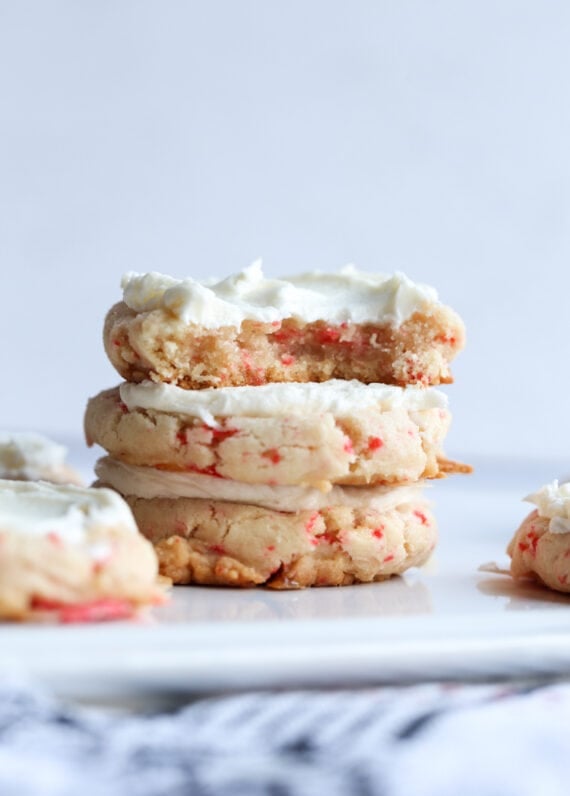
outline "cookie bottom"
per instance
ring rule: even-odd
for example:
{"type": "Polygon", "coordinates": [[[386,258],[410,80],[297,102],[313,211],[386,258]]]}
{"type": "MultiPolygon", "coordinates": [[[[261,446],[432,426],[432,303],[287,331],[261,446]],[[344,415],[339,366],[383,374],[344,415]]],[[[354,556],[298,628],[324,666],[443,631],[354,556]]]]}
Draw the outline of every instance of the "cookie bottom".
{"type": "Polygon", "coordinates": [[[314,511],[287,513],[251,505],[201,499],[182,498],[172,499],[162,498],[146,499],[126,496],[141,532],[153,543],[158,556],[161,574],[170,578],[176,584],[194,584],[248,587],[262,585],[275,589],[294,589],[312,586],[336,586],[383,580],[425,563],[435,546],[437,535],[436,523],[426,503],[422,501],[405,503],[382,510],[335,506],[314,511]]]}
{"type": "Polygon", "coordinates": [[[570,593],[570,533],[552,533],[549,529],[550,519],[539,516],[536,510],[527,516],[515,534],[508,547],[507,551],[511,559],[511,573],[514,578],[532,578],[557,591],[570,593]]]}

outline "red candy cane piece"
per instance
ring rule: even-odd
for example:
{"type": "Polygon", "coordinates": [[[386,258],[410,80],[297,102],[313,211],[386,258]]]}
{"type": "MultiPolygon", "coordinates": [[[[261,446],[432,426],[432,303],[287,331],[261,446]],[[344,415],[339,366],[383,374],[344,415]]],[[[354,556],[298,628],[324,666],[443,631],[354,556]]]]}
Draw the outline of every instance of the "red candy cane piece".
{"type": "Polygon", "coordinates": [[[68,604],[41,598],[33,598],[32,605],[33,610],[55,612],[59,621],[64,624],[107,621],[131,618],[135,613],[135,606],[127,600],[112,598],[104,598],[82,603],[72,603],[68,604]]]}
{"type": "Polygon", "coordinates": [[[277,449],[273,448],[267,450],[262,453],[262,457],[271,460],[272,464],[277,465],[281,461],[282,457],[277,449]]]}

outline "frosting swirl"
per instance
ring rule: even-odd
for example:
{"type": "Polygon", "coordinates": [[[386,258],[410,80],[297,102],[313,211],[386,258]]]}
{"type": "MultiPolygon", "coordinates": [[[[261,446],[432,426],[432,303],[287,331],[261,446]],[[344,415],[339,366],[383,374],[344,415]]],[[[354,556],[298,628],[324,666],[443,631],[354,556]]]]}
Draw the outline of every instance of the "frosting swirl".
{"type": "Polygon", "coordinates": [[[527,496],[524,500],[537,506],[539,516],[549,519],[549,531],[555,534],[570,533],[570,481],[560,484],[558,480],[555,480],[551,483],[544,486],[536,492],[527,496]]]}
{"type": "Polygon", "coordinates": [[[351,265],[345,267],[335,274],[312,272],[280,279],[266,278],[262,272],[261,261],[257,261],[242,271],[217,282],[203,283],[191,278],[177,279],[155,272],[143,274],[128,272],[122,279],[123,297],[126,304],[136,312],[147,312],[160,309],[178,318],[185,323],[194,323],[210,329],[225,326],[239,326],[242,321],[275,322],[293,316],[307,323],[322,320],[332,323],[388,323],[399,325],[416,311],[438,302],[437,292],[431,287],[414,283],[402,273],[391,275],[361,272],[351,265]]]}

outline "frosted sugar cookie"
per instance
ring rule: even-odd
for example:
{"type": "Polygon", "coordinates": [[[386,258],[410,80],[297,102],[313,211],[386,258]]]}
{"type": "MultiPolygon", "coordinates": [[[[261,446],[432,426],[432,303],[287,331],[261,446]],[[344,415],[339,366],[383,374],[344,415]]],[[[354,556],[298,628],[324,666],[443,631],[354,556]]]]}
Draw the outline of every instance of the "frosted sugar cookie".
{"type": "Polygon", "coordinates": [[[179,280],[156,273],[143,274],[129,273],[123,279],[123,301],[115,305],[107,315],[104,332],[105,349],[113,365],[126,381],[137,382],[147,379],[175,384],[187,389],[262,384],[269,382],[320,382],[335,378],[403,385],[412,384],[433,385],[452,381],[449,364],[464,344],[464,326],[457,313],[440,303],[433,288],[416,284],[402,274],[390,276],[360,272],[350,266],[335,274],[310,273],[285,279],[265,279],[259,263],[216,284],[202,284],[190,278],[179,280]]]}
{"type": "Polygon", "coordinates": [[[162,595],[157,586],[157,561],[152,547],[138,531],[130,509],[118,494],[110,490],[54,485],[43,482],[24,482],[0,480],[0,619],[54,618],[64,622],[85,621],[131,617],[140,606],[159,601],[162,595]]]}
{"type": "Polygon", "coordinates": [[[106,457],[96,465],[100,483],[116,488],[128,501],[141,531],[155,546],[160,563],[160,571],[177,583],[193,583],[248,587],[261,584],[281,589],[350,584],[384,579],[424,563],[433,549],[437,534],[435,521],[422,495],[421,485],[391,488],[373,487],[333,487],[328,494],[316,489],[296,487],[250,485],[203,475],[170,473],[123,464],[106,457]]]}
{"type": "Polygon", "coordinates": [[[332,483],[349,484],[397,483],[437,477],[447,472],[470,469],[445,459],[441,447],[451,419],[445,394],[432,389],[363,384],[353,381],[333,380],[319,384],[305,383],[190,390],[151,382],[128,384],[101,393],[89,401],[85,417],[86,441],[103,446],[113,457],[128,463],[177,471],[195,472],[251,483],[279,485],[307,485],[328,489],[332,483]]]}
{"type": "Polygon", "coordinates": [[[30,432],[0,432],[0,478],[14,480],[32,481],[43,480],[63,484],[67,483],[81,485],[81,478],[65,461],[67,453],[66,448],[41,435],[30,432]]]}

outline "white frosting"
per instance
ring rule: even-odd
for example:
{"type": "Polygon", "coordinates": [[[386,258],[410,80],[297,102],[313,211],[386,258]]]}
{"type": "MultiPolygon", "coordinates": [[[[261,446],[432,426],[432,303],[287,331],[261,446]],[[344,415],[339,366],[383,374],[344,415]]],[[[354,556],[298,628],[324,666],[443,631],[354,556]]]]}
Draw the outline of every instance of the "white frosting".
{"type": "Polygon", "coordinates": [[[417,311],[439,302],[434,288],[414,283],[403,274],[387,275],[362,272],[349,265],[334,274],[315,272],[279,279],[264,278],[261,262],[257,261],[248,268],[219,282],[207,284],[188,278],[180,280],[154,272],[143,274],[132,272],[125,274],[122,281],[124,301],[133,310],[140,312],[162,309],[188,323],[195,323],[211,329],[223,326],[239,326],[244,319],[271,323],[291,316],[310,323],[321,319],[334,324],[343,323],[387,322],[398,325],[417,311]]]}
{"type": "Polygon", "coordinates": [[[550,532],[557,534],[570,532],[570,483],[560,483],[556,480],[549,484],[543,487],[536,492],[526,497],[525,500],[537,506],[539,516],[550,519],[549,528],[550,532]]]}
{"type": "Polygon", "coordinates": [[[411,411],[447,407],[447,396],[440,391],[413,386],[402,387],[379,384],[363,384],[357,381],[330,380],[322,383],[275,383],[264,385],[186,390],[170,384],[156,384],[149,381],[139,384],[125,383],[120,386],[121,399],[129,410],[142,409],[186,415],[199,418],[208,425],[215,425],[215,418],[238,416],[245,417],[282,417],[286,416],[331,413],[336,417],[350,416],[364,408],[377,407],[386,410],[401,407],[411,411]]]}
{"type": "MultiPolygon", "coordinates": [[[[0,480],[0,531],[35,536],[56,535],[64,542],[75,544],[88,543],[91,532],[112,527],[131,533],[138,532],[132,513],[123,499],[112,490],[56,485],[44,482],[32,482],[0,480]]],[[[103,555],[101,545],[93,544],[90,552],[95,560],[103,555]]]]}
{"type": "Polygon", "coordinates": [[[63,466],[67,452],[66,448],[38,434],[26,432],[17,433],[13,432],[0,432],[0,477],[7,478],[36,480],[42,477],[46,478],[63,466]]]}
{"type": "Polygon", "coordinates": [[[339,505],[357,508],[362,507],[385,510],[400,504],[420,501],[423,484],[397,487],[345,487],[335,486],[326,494],[318,489],[294,486],[275,486],[251,484],[195,473],[163,471],[158,469],[125,464],[110,457],[104,457],[97,462],[95,469],[100,480],[116,489],[123,494],[147,499],[162,498],[176,499],[181,498],[194,498],[251,504],[280,511],[292,513],[301,510],[318,510],[326,507],[339,505]]]}

